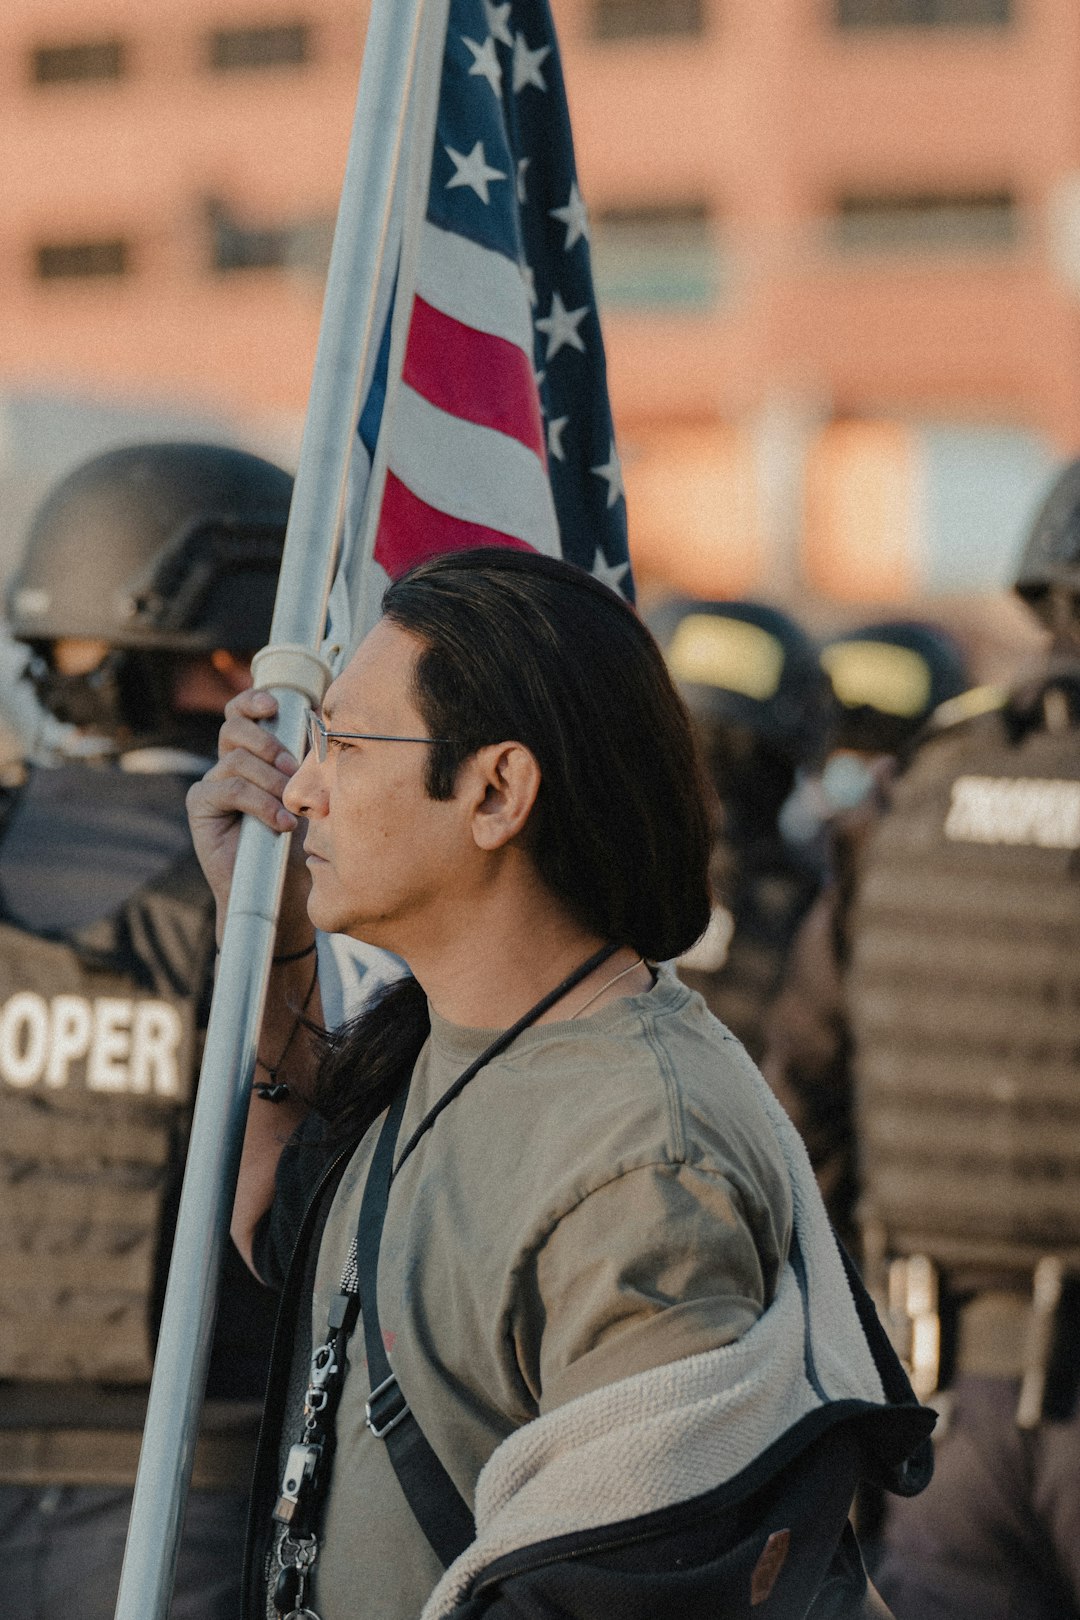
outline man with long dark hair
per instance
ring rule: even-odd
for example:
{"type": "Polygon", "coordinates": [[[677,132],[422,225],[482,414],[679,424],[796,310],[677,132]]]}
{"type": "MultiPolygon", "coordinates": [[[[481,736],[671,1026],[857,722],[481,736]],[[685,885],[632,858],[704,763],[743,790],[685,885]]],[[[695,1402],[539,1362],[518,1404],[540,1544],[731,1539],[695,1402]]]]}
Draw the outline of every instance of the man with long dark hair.
{"type": "MultiPolygon", "coordinates": [[[[908,1463],[926,1429],[896,1363],[867,1341],[798,1141],[739,1044],[661,964],[686,948],[708,924],[709,825],[687,718],[651,636],[621,598],[575,569],[532,553],[485,551],[429,561],[389,587],[381,619],[310,718],[310,749],[299,768],[263,725],[276,711],[267,693],[238,697],[222,728],[219,763],[188,798],[196,846],[224,914],[242,810],[287,835],[305,823],[305,863],[290,866],[234,1219],[234,1238],[262,1278],[285,1288],[273,1443],[256,1487],[250,1614],[278,1613],[393,1620],[426,1615],[489,1613],[495,1560],[505,1553],[495,1613],[694,1615],[774,1602],[767,1614],[803,1614],[837,1554],[853,1483],[870,1456],[843,1421],[907,1401],[871,1466],[902,1488],[918,1488],[921,1462],[908,1463]],[[410,974],[320,1051],[313,929],[346,932],[403,957],[410,974]],[[622,1557],[618,1530],[630,1518],[649,1554],[622,1557]],[[341,1147],[314,1197],[313,1166],[341,1147]]],[[[839,1554],[857,1591],[862,1571],[850,1549],[839,1554]]]]}

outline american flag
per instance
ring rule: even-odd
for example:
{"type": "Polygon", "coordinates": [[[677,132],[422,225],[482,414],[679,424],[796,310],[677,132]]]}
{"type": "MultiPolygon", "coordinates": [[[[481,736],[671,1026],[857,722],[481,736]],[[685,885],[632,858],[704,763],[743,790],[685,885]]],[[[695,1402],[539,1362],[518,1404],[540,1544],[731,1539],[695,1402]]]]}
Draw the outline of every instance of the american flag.
{"type": "Polygon", "coordinates": [[[591,274],[588,218],[577,183],[567,102],[548,0],[450,0],[437,21],[446,38],[428,83],[417,80],[410,114],[412,149],[380,296],[384,317],[378,360],[364,401],[351,471],[343,572],[331,600],[331,639],[342,645],[366,628],[385,582],[428,555],[483,544],[521,545],[565,557],[632,597],[624,492],[609,408],[603,347],[591,274]]]}

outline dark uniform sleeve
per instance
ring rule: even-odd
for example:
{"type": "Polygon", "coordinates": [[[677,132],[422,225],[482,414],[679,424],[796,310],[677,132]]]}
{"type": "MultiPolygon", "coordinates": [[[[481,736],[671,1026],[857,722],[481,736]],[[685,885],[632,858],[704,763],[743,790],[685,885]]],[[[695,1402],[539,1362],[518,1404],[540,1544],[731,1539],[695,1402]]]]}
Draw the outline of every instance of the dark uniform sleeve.
{"type": "Polygon", "coordinates": [[[762,1073],[803,1137],[830,1216],[845,1240],[850,1236],[856,1190],[856,1175],[849,1037],[838,948],[840,891],[832,884],[823,891],[802,923],[792,950],[784,983],[765,1020],[765,1048],[760,1064],[762,1073]]]}
{"type": "Polygon", "coordinates": [[[849,951],[849,929],[864,852],[888,801],[888,779],[883,764],[875,791],[863,804],[836,817],[830,829],[830,863],[833,875],[805,917],[793,943],[782,985],[765,1017],[761,1071],[803,1137],[829,1214],[843,1241],[850,1246],[854,1238],[854,1210],[857,1197],[857,1169],[853,1106],[852,1049],[845,990],[849,951]]]}

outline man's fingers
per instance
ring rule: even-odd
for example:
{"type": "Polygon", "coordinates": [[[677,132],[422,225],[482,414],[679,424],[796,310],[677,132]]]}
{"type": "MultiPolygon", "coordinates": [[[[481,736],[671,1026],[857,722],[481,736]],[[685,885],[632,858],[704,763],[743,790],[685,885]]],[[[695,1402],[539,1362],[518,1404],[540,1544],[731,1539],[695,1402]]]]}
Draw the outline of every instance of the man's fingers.
{"type": "Polygon", "coordinates": [[[280,800],[288,783],[297,768],[290,762],[288,768],[282,769],[277,762],[268,762],[244,748],[235,748],[223,756],[207,775],[209,780],[240,778],[248,780],[280,800]]]}
{"type": "Polygon", "coordinates": [[[226,719],[219,733],[219,763],[235,752],[243,751],[274,766],[290,777],[298,768],[298,763],[290,752],[284,748],[274,734],[266,729],[253,718],[236,713],[226,719]]]}
{"type": "MultiPolygon", "coordinates": [[[[188,808],[192,823],[216,821],[243,813],[251,814],[276,831],[290,831],[298,825],[297,819],[281,803],[280,790],[274,792],[274,782],[269,787],[252,778],[260,763],[245,755],[250,774],[227,773],[215,777],[213,771],[189,791],[188,808]]],[[[275,777],[283,784],[286,779],[280,773],[268,771],[264,781],[275,777]]]]}
{"type": "Polygon", "coordinates": [[[224,708],[224,714],[227,720],[234,715],[248,716],[261,720],[271,719],[277,714],[278,705],[270,692],[256,688],[248,688],[232,696],[224,708]]]}

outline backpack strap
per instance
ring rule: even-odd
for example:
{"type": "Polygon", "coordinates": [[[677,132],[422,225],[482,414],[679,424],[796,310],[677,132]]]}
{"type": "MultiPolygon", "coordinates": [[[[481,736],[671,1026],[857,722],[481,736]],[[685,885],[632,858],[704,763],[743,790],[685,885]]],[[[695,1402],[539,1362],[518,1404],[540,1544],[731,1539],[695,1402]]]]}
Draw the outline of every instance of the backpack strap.
{"type": "Polygon", "coordinates": [[[378,1315],[377,1298],[378,1259],[393,1167],[393,1156],[409,1088],[402,1085],[390,1107],[379,1136],[363,1193],[357,1232],[357,1275],[371,1391],[366,1407],[367,1424],[373,1435],[383,1441],[404,1495],[427,1540],[445,1568],[476,1538],[473,1515],[425,1436],[389,1364],[378,1315]]]}

